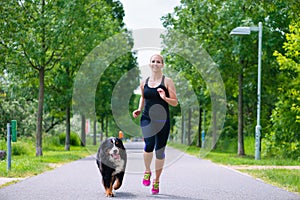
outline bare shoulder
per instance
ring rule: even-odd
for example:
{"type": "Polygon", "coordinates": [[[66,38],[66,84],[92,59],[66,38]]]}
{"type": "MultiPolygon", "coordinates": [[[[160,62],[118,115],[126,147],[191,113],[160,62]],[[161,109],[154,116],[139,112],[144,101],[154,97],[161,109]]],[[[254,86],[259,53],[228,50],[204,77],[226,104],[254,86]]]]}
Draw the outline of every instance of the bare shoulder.
{"type": "Polygon", "coordinates": [[[170,78],[169,77],[165,77],[165,82],[166,86],[169,86],[174,85],[173,80],[170,78]]]}
{"type": "Polygon", "coordinates": [[[140,88],[143,89],[146,81],[146,79],[142,79],[140,82],[140,88]]]}
{"type": "Polygon", "coordinates": [[[141,86],[145,84],[145,80],[144,79],[140,81],[140,84],[141,86]]]}

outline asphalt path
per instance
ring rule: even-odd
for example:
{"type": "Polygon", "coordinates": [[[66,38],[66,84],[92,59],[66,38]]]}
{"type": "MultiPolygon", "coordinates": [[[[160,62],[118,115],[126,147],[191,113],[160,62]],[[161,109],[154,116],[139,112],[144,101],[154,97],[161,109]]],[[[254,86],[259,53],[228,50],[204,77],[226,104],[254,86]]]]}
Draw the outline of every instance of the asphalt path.
{"type": "MultiPolygon", "coordinates": [[[[265,183],[240,172],[218,165],[206,160],[197,158],[168,147],[166,154],[166,164],[161,178],[160,189],[160,194],[156,195],[150,194],[151,187],[142,187],[141,182],[143,174],[143,170],[142,143],[136,142],[134,143],[126,143],[128,158],[128,163],[122,187],[116,191],[114,199],[148,199],[197,200],[280,200],[300,200],[300,196],[265,183]]],[[[0,189],[0,200],[76,200],[91,200],[108,199],[104,195],[104,189],[101,183],[101,176],[96,165],[95,156],[91,156],[71,163],[69,163],[55,169],[33,177],[28,178],[17,183],[0,189]]]]}

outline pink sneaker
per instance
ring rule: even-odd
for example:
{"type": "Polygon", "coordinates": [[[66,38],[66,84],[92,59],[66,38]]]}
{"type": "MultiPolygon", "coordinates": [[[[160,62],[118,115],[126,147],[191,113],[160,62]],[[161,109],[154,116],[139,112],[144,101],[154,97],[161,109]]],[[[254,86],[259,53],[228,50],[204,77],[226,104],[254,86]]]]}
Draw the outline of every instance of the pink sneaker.
{"type": "Polygon", "coordinates": [[[151,189],[152,194],[158,194],[159,192],[159,182],[157,182],[153,181],[152,190],[151,189]]]}
{"type": "Polygon", "coordinates": [[[144,174],[143,181],[142,182],[144,186],[149,186],[151,182],[150,180],[151,176],[151,172],[149,173],[145,172],[144,174]]]}

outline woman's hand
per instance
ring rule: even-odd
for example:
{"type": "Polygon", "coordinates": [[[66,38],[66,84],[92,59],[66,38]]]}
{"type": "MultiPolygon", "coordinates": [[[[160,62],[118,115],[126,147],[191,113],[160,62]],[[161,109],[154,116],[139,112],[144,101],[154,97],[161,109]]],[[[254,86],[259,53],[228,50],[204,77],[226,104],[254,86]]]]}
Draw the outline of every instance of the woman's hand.
{"type": "Polygon", "coordinates": [[[166,96],[165,92],[162,88],[158,88],[157,91],[162,99],[165,100],[166,96]]]}
{"type": "Polygon", "coordinates": [[[133,111],[133,113],[132,113],[134,118],[136,118],[140,115],[141,111],[142,110],[136,109],[138,110],[133,111]]]}

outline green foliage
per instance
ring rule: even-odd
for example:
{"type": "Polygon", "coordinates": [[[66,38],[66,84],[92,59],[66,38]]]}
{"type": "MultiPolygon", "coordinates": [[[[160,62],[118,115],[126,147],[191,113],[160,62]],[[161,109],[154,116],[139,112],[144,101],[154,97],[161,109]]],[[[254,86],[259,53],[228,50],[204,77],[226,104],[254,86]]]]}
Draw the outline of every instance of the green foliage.
{"type": "MultiPolygon", "coordinates": [[[[75,146],[80,146],[81,142],[80,141],[79,135],[73,132],[71,132],[70,137],[70,145],[75,146]]],[[[59,144],[64,145],[66,140],[66,134],[64,133],[60,133],[58,137],[59,137],[59,144]]]]}
{"type": "MultiPolygon", "coordinates": [[[[229,137],[224,134],[219,138],[219,139],[216,146],[218,147],[214,150],[217,152],[230,153],[236,153],[237,151],[237,145],[238,145],[236,137],[232,138],[229,137]]],[[[244,136],[244,144],[245,154],[248,156],[253,156],[255,151],[255,138],[250,136],[246,136],[245,138],[244,136]]]]}
{"type": "Polygon", "coordinates": [[[22,142],[14,142],[16,143],[12,143],[12,155],[15,156],[26,155],[30,155],[32,152],[32,144],[30,144],[22,142]]]}
{"type": "MultiPolygon", "coordinates": [[[[73,103],[78,103],[71,101],[72,97],[74,79],[78,70],[86,55],[100,43],[110,37],[121,32],[125,32],[123,19],[124,15],[124,11],[121,2],[108,0],[68,1],[24,1],[0,2],[0,81],[5,83],[4,87],[0,86],[0,105],[2,105],[2,99],[10,104],[14,101],[24,106],[28,103],[35,102],[39,99],[38,105],[34,113],[38,112],[35,116],[19,110],[10,113],[10,110],[5,107],[0,106],[0,121],[5,121],[10,118],[11,113],[16,116],[20,116],[20,133],[26,135],[31,135],[36,130],[37,149],[41,155],[42,132],[48,132],[60,124],[66,119],[68,120],[72,115],[68,111],[73,103]],[[31,117],[38,117],[34,120],[33,127],[31,117]],[[24,97],[25,101],[20,102],[20,97],[24,97]],[[4,81],[3,76],[8,79],[4,81]],[[26,128],[31,131],[22,130],[26,128]]],[[[104,105],[105,110],[104,115],[99,118],[109,117],[109,101],[107,97],[104,103],[97,102],[97,105],[104,105]]],[[[132,65],[124,62],[123,68],[116,69],[114,74],[120,74],[129,69],[132,65]]],[[[5,124],[0,124],[0,138],[5,132],[5,124]]]]}
{"type": "Polygon", "coordinates": [[[7,124],[6,123],[11,122],[12,119],[17,120],[18,128],[17,127],[18,136],[32,136],[34,133],[34,131],[36,123],[36,111],[37,101],[33,100],[32,101],[28,100],[23,97],[19,97],[19,98],[12,100],[7,99],[3,99],[2,103],[0,105],[0,112],[2,113],[0,116],[0,121],[5,123],[1,123],[0,124],[0,138],[5,137],[6,137],[7,128],[7,124]]]}
{"type": "MultiPolygon", "coordinates": [[[[139,86],[139,72],[137,66],[136,60],[130,53],[126,53],[119,57],[111,63],[105,70],[101,76],[98,85],[97,83],[96,100],[96,111],[97,117],[101,123],[104,132],[107,137],[108,133],[117,134],[120,129],[115,121],[116,120],[121,123],[128,120],[128,112],[133,106],[135,110],[137,105],[131,99],[133,95],[133,91],[139,86]],[[113,119],[112,115],[113,113],[114,108],[114,113],[117,119],[113,119]],[[104,130],[104,121],[106,125],[105,130],[104,130]]],[[[124,128],[127,130],[131,130],[131,127],[124,128]]],[[[123,123],[123,127],[127,125],[123,123]]],[[[136,134],[134,133],[128,133],[131,134],[136,134]]]]}
{"type": "Polygon", "coordinates": [[[216,152],[217,151],[229,153],[233,153],[237,152],[237,139],[235,138],[223,138],[225,139],[220,138],[222,139],[218,140],[216,152]]]}
{"type": "Polygon", "coordinates": [[[272,130],[267,136],[268,141],[266,145],[268,150],[267,154],[282,157],[288,157],[300,160],[300,97],[300,61],[299,57],[300,41],[300,22],[296,22],[290,26],[290,33],[286,35],[286,41],[283,46],[286,53],[282,54],[277,51],[274,54],[276,57],[279,64],[279,70],[281,71],[281,75],[280,79],[282,84],[278,87],[277,94],[278,95],[276,103],[272,113],[271,120],[273,125],[272,130]]]}
{"type": "MultiPolygon", "coordinates": [[[[278,0],[274,1],[243,1],[239,0],[225,1],[210,0],[196,1],[186,0],[181,2],[181,6],[175,7],[174,12],[163,17],[163,25],[170,30],[177,30],[196,41],[201,41],[201,47],[205,48],[212,58],[218,65],[225,85],[228,110],[221,140],[218,144],[222,148],[236,140],[238,120],[237,116],[238,78],[239,72],[244,76],[243,85],[238,86],[243,89],[244,135],[253,137],[256,123],[257,89],[257,32],[247,36],[235,37],[228,35],[233,28],[241,26],[257,26],[258,22],[263,22],[262,90],[261,104],[261,118],[263,147],[262,152],[269,151],[281,155],[299,157],[299,143],[299,99],[299,77],[294,69],[300,67],[292,62],[299,62],[299,46],[296,42],[300,39],[294,35],[287,34],[287,39],[284,34],[289,32],[289,25],[293,21],[300,21],[298,12],[299,2],[278,0]],[[294,56],[287,59],[272,56],[275,48],[279,54],[285,51],[287,56],[294,56]],[[284,141],[285,145],[279,145],[277,141],[284,141]],[[283,44],[286,39],[294,42],[283,44]],[[279,63],[285,61],[285,66],[279,63]],[[286,68],[285,74],[281,68],[286,68]],[[289,88],[293,83],[293,89],[289,88]],[[275,131],[277,137],[273,137],[275,131]],[[281,90],[277,90],[280,85],[281,90]],[[275,116],[277,115],[275,124],[275,116]]],[[[191,69],[186,70],[186,65],[182,65],[183,61],[168,53],[171,49],[165,49],[168,60],[182,75],[191,78],[192,87],[198,92],[202,87],[205,94],[210,94],[203,82],[191,69]]],[[[204,101],[210,98],[197,93],[198,99],[206,110],[208,116],[212,116],[210,101],[204,101]]],[[[291,32],[299,33],[298,29],[290,29],[291,32]]]]}
{"type": "MultiPolygon", "coordinates": [[[[183,1],[181,6],[176,7],[174,14],[170,14],[164,17],[164,26],[171,30],[176,29],[191,39],[196,41],[200,41],[201,47],[207,51],[214,62],[218,64],[218,69],[221,74],[225,85],[228,113],[226,117],[226,126],[223,133],[232,138],[237,134],[237,112],[238,76],[242,64],[244,68],[244,77],[248,77],[248,79],[245,78],[245,86],[243,86],[245,98],[245,109],[249,110],[245,114],[245,126],[249,129],[254,130],[253,122],[255,118],[256,113],[252,112],[255,108],[256,80],[253,78],[257,70],[256,66],[257,60],[257,47],[256,43],[257,39],[253,34],[242,39],[238,37],[232,37],[228,34],[234,27],[241,26],[253,26],[263,19],[263,13],[264,11],[259,3],[255,3],[248,1],[228,1],[224,2],[203,0],[205,1],[183,1]],[[259,10],[253,16],[253,10],[259,10]]],[[[171,54],[168,58],[174,68],[190,80],[193,88],[197,94],[198,99],[203,109],[207,110],[207,116],[212,116],[212,111],[210,99],[210,95],[215,91],[209,91],[200,75],[194,68],[183,62],[185,58],[178,59],[171,54]]],[[[199,55],[199,49],[193,49],[192,55],[199,55]]],[[[211,120],[205,120],[209,123],[211,120]]]]}
{"type": "MultiPolygon", "coordinates": [[[[262,95],[262,108],[261,119],[263,139],[262,153],[266,151],[266,155],[286,156],[299,159],[300,92],[299,85],[299,2],[279,0],[269,1],[233,0],[229,1],[207,0],[196,1],[184,0],[173,12],[162,18],[164,26],[170,30],[176,30],[197,42],[206,50],[217,64],[225,85],[228,111],[223,131],[224,136],[219,142],[220,150],[234,151],[236,147],[237,121],[238,74],[243,64],[244,86],[244,135],[253,137],[256,116],[257,38],[256,32],[244,37],[230,37],[230,30],[238,26],[256,26],[259,21],[263,22],[262,95]]],[[[43,131],[47,133],[68,118],[65,111],[73,105],[86,104],[90,107],[90,99],[83,98],[77,101],[72,100],[74,80],[84,59],[95,47],[113,36],[122,32],[128,35],[129,40],[132,39],[129,32],[124,28],[124,11],[121,2],[109,0],[66,1],[58,0],[45,3],[36,1],[0,1],[0,122],[0,139],[4,140],[6,133],[6,122],[16,118],[18,122],[18,136],[33,136],[37,126],[36,121],[39,89],[40,85],[39,72],[44,71],[45,100],[43,104],[43,131]]],[[[97,119],[106,135],[117,133],[119,129],[112,116],[111,97],[117,83],[125,74],[137,65],[134,54],[129,53],[116,58],[101,75],[97,89],[86,87],[87,92],[95,92],[95,108],[97,119]]],[[[192,112],[194,122],[202,110],[206,110],[207,118],[206,123],[193,124],[191,130],[194,135],[211,124],[211,94],[201,76],[194,67],[183,58],[169,52],[170,49],[165,49],[164,53],[168,66],[164,69],[173,68],[176,72],[171,75],[189,80],[188,87],[182,87],[183,82],[175,81],[178,95],[187,96],[186,88],[193,89],[201,108],[192,112]]],[[[186,104],[193,106],[190,100],[172,110],[172,133],[175,139],[180,140],[182,131],[180,113],[186,104]]],[[[138,105],[133,96],[129,106],[130,112],[138,105]]],[[[137,85],[138,72],[127,86],[137,85]]],[[[58,144],[59,139],[47,138],[53,144],[58,144]]],[[[127,110],[121,117],[128,118],[127,110]]],[[[108,54],[105,48],[102,54],[108,54]]],[[[133,46],[132,40],[129,45],[133,46]]],[[[129,92],[124,90],[124,94],[129,92]]]]}

